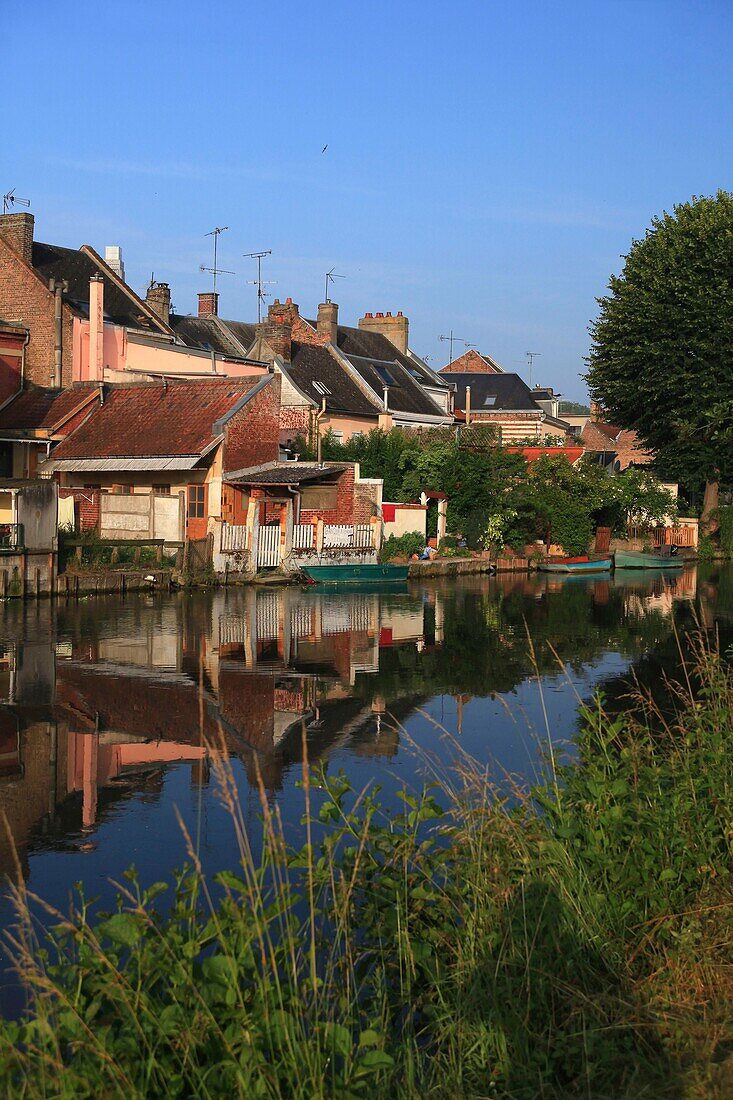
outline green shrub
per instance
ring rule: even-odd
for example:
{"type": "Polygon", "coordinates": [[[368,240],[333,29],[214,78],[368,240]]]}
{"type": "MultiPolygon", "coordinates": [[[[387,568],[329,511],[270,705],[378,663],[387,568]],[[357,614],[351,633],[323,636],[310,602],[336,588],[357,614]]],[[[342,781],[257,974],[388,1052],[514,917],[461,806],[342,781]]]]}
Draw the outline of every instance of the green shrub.
{"type": "Polygon", "coordinates": [[[409,560],[412,554],[422,552],[426,543],[425,536],[416,530],[399,536],[391,535],[383,544],[379,556],[380,562],[387,562],[397,557],[405,557],[409,560]]]}

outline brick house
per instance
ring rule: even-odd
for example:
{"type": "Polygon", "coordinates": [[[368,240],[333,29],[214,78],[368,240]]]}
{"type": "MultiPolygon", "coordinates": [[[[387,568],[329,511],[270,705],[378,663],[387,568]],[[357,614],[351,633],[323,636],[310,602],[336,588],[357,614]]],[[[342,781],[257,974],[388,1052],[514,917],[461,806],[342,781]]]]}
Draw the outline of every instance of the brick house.
{"type": "MultiPolygon", "coordinates": [[[[269,374],[262,378],[157,381],[145,383],[107,384],[94,388],[98,396],[82,421],[57,444],[51,456],[39,466],[40,475],[58,478],[62,494],[72,492],[79,502],[99,501],[98,525],[101,535],[135,538],[162,537],[171,542],[201,538],[214,531],[226,513],[222,496],[223,472],[227,467],[240,468],[278,459],[279,377],[269,374]]],[[[89,392],[89,387],[79,387],[69,392],[89,392]]]]}
{"type": "Polygon", "coordinates": [[[505,373],[502,367],[489,355],[480,353],[474,349],[466,349],[463,354],[450,362],[439,370],[438,374],[442,376],[446,374],[458,373],[499,374],[505,373]]]}
{"type": "Polygon", "coordinates": [[[460,422],[491,425],[498,430],[500,443],[512,443],[526,439],[542,440],[546,436],[567,436],[569,429],[567,423],[549,414],[518,374],[513,373],[471,372],[462,373],[452,372],[449,379],[454,387],[455,417],[460,422]]]}

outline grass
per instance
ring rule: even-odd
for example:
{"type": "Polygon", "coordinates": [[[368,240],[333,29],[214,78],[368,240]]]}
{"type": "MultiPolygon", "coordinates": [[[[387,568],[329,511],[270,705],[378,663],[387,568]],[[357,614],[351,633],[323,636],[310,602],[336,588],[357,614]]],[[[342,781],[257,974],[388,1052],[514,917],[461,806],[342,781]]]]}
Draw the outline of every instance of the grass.
{"type": "Polygon", "coordinates": [[[513,1097],[724,1097],[733,1095],[733,924],[731,918],[733,807],[733,672],[701,635],[694,642],[680,682],[669,684],[664,711],[639,691],[620,717],[609,717],[599,703],[583,711],[577,765],[551,769],[547,784],[528,793],[501,794],[471,760],[419,799],[405,792],[400,813],[385,814],[374,791],[354,792],[345,777],[302,774],[306,845],[293,851],[261,786],[265,839],[262,858],[254,860],[229,764],[220,756],[217,781],[239,843],[241,864],[209,883],[188,838],[190,866],[172,882],[143,889],[131,871],[121,888],[116,912],[95,917],[82,899],[71,917],[47,910],[52,935],[37,932],[23,887],[15,890],[20,922],[9,938],[30,1002],[24,1019],[0,1023],[0,1078],[6,1095],[29,1097],[513,1097]]]}

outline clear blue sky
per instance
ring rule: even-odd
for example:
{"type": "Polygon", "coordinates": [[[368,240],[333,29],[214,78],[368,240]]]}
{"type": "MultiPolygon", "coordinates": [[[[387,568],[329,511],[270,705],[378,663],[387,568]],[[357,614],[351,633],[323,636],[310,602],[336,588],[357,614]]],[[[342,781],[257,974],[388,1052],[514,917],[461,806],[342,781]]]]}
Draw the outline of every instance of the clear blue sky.
{"type": "Polygon", "coordinates": [[[222,315],[245,319],[255,317],[254,265],[240,254],[271,247],[266,272],[278,297],[293,296],[308,317],[323,297],[323,272],[332,267],[348,276],[335,285],[343,322],[352,324],[366,310],[403,310],[410,318],[411,345],[436,367],[447,361],[447,346],[436,339],[450,330],[526,376],[526,350],[538,351],[534,379],[575,398],[584,396],[581,373],[595,302],[634,236],[642,235],[652,215],[694,195],[733,187],[733,5],[730,0],[564,0],[527,2],[335,0],[260,2],[35,2],[3,6],[3,186],[32,199],[39,239],[72,246],[122,244],[129,282],[142,292],[151,274],[170,283],[178,312],[195,312],[197,291],[211,286],[198,265],[210,262],[210,228],[231,226],[221,239],[220,264],[237,272],[220,278],[222,315]]]}

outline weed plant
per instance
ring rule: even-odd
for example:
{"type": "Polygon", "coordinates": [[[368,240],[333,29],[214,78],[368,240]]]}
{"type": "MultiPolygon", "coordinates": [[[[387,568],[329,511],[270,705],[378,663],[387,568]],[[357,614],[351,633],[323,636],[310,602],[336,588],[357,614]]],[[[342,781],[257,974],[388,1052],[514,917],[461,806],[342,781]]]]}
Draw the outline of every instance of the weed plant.
{"type": "Polygon", "coordinates": [[[679,683],[670,683],[664,712],[639,691],[621,717],[609,718],[599,702],[583,710],[576,764],[550,768],[547,783],[527,793],[498,791],[479,767],[465,758],[453,775],[418,799],[404,792],[401,812],[385,814],[374,791],[354,792],[344,776],[302,774],[306,845],[292,851],[262,786],[263,856],[254,860],[231,769],[216,746],[218,785],[239,842],[240,866],[217,876],[217,898],[187,837],[190,865],[171,882],[144,887],[130,871],[113,913],[96,917],[82,898],[70,917],[47,909],[53,932],[40,934],[30,915],[31,896],[16,886],[19,921],[9,940],[29,999],[24,1018],[0,1023],[0,1077],[5,1095],[35,1097],[345,1097],[700,1097],[733,1095],[731,880],[733,821],[733,675],[725,660],[699,637],[679,683]],[[162,916],[159,897],[174,896],[162,916]]]}

